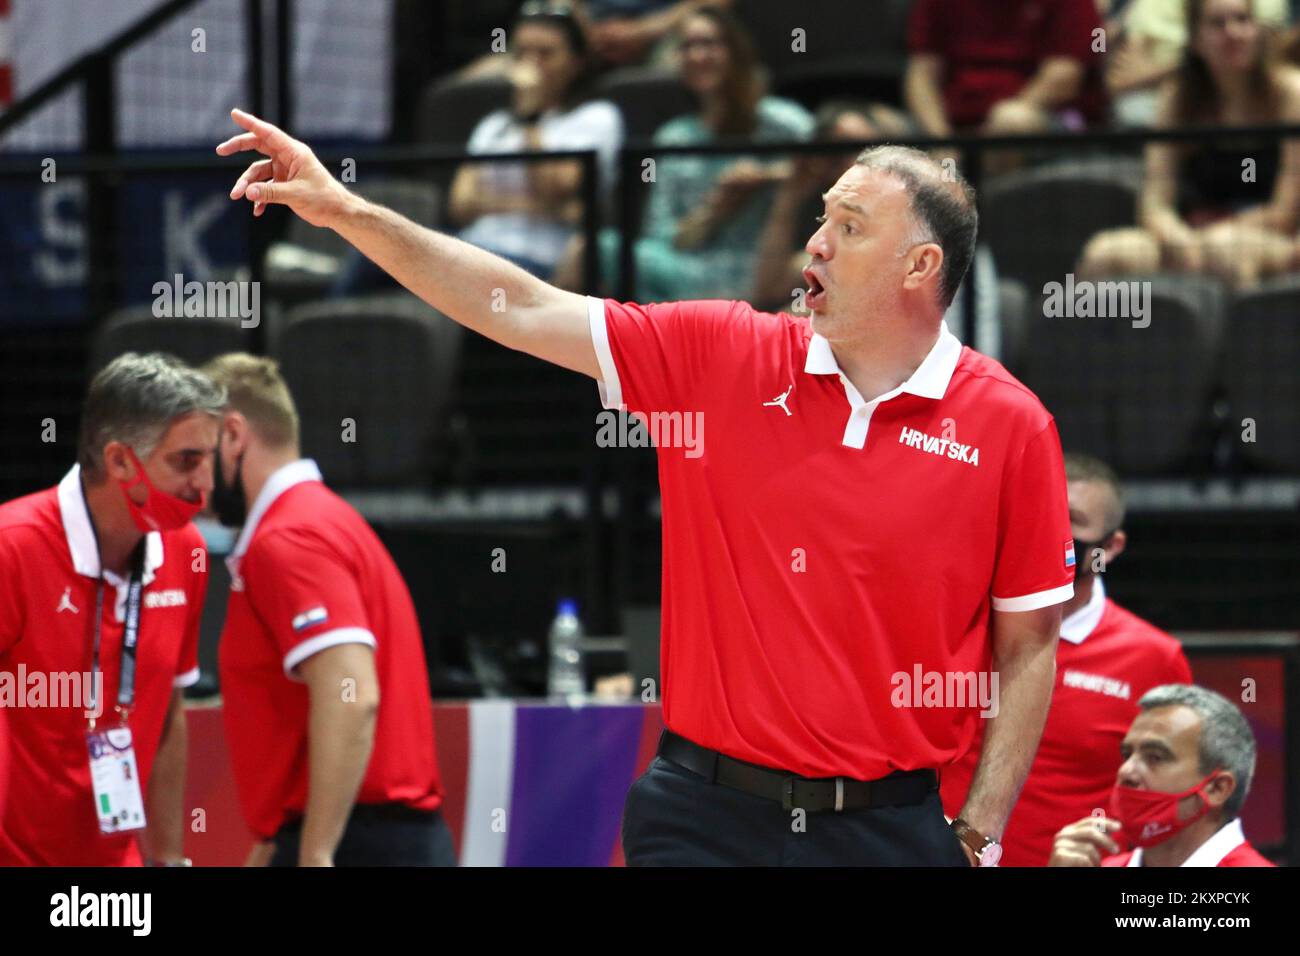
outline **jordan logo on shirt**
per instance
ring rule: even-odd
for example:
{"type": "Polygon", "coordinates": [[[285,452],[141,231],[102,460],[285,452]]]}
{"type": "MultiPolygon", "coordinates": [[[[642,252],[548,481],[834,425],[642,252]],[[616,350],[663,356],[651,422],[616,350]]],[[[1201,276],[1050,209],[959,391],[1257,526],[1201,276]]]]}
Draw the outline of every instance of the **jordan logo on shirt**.
{"type": "Polygon", "coordinates": [[[56,613],[66,611],[70,611],[75,614],[79,613],[79,609],[72,603],[70,595],[71,591],[71,586],[66,586],[61,597],[59,604],[56,609],[56,613]]]}
{"type": "Polygon", "coordinates": [[[772,400],[763,403],[764,407],[771,406],[780,406],[787,416],[792,416],[792,412],[789,409],[786,404],[787,399],[793,389],[794,385],[792,383],[787,390],[777,396],[772,400]]]}

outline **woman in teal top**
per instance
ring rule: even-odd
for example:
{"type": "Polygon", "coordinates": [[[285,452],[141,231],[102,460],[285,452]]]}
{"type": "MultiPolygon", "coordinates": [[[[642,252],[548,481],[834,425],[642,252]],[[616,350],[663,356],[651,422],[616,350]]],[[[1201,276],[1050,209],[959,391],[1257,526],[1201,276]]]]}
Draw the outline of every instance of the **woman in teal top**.
{"type": "MultiPolygon", "coordinates": [[[[751,287],[753,260],[774,194],[774,185],[790,171],[787,163],[760,162],[759,157],[732,154],[668,156],[658,158],[640,238],[635,242],[636,298],[641,301],[744,297],[751,287]]],[[[699,97],[701,111],[666,122],[653,137],[656,146],[687,146],[742,139],[764,142],[808,140],[815,124],[810,113],[792,101],[762,95],[762,77],[751,40],[739,22],[725,10],[705,6],[686,21],[681,32],[681,66],[683,82],[699,97]]],[[[617,275],[619,237],[613,232],[601,236],[602,269],[606,276],[617,275]]]]}

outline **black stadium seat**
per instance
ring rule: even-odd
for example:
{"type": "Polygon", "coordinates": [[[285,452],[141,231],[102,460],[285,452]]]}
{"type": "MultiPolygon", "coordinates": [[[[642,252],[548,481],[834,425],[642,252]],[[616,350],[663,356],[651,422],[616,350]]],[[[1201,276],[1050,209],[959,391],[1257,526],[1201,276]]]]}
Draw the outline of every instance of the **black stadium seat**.
{"type": "Polygon", "coordinates": [[[737,0],[734,11],[752,34],[761,60],[771,73],[774,91],[810,103],[829,96],[857,96],[899,102],[906,61],[906,23],[912,0],[873,0],[848,4],[836,0],[737,0]],[[797,49],[795,29],[803,30],[803,50],[797,49]]]}
{"type": "Polygon", "coordinates": [[[1073,272],[1084,246],[1091,237],[1104,229],[1134,225],[1141,172],[1139,161],[1123,157],[1102,158],[1054,163],[997,177],[981,188],[981,234],[992,248],[1000,274],[1026,283],[1032,291],[1040,288],[1048,281],[1063,281],[1066,273],[1073,272]]]}
{"type": "Polygon", "coordinates": [[[677,116],[695,111],[697,106],[694,96],[680,80],[676,71],[653,68],[633,67],[615,70],[601,77],[596,85],[593,98],[609,100],[620,109],[625,126],[625,141],[650,139],[660,126],[677,116]]]}
{"type": "Polygon", "coordinates": [[[463,147],[478,121],[493,111],[510,106],[512,86],[507,79],[496,77],[464,79],[457,77],[431,81],[419,101],[416,129],[421,142],[452,147],[463,147]]]}
{"type": "Polygon", "coordinates": [[[1001,333],[1000,362],[1014,374],[1018,373],[1024,350],[1029,326],[1030,295],[1023,284],[1012,279],[1000,279],[998,283],[999,318],[1001,333]]]}
{"type": "Polygon", "coordinates": [[[1226,342],[1225,383],[1230,410],[1229,437],[1244,459],[1262,470],[1300,474],[1300,285],[1298,274],[1264,283],[1258,289],[1238,296],[1230,305],[1228,320],[1231,330],[1226,342]],[[1254,441],[1241,440],[1246,417],[1254,420],[1254,441]]]}
{"type": "Polygon", "coordinates": [[[316,459],[333,488],[421,489],[429,486],[460,354],[462,328],[405,292],[313,303],[290,310],[274,351],[300,411],[303,454],[316,459]],[[346,418],[354,423],[353,441],[345,440],[346,418]]]}
{"type": "Polygon", "coordinates": [[[1045,317],[1042,294],[1034,294],[1021,376],[1056,418],[1064,448],[1101,456],[1126,475],[1163,475],[1207,465],[1212,441],[1210,420],[1223,336],[1223,286],[1207,276],[1117,276],[1109,282],[1151,281],[1149,326],[1136,329],[1128,317],[1045,317]]]}
{"type": "Polygon", "coordinates": [[[91,347],[89,372],[92,376],[119,355],[131,351],[142,353],[157,351],[169,353],[188,363],[197,365],[226,352],[248,350],[251,344],[250,330],[243,328],[239,317],[156,317],[150,305],[123,309],[111,314],[95,333],[91,347]]]}

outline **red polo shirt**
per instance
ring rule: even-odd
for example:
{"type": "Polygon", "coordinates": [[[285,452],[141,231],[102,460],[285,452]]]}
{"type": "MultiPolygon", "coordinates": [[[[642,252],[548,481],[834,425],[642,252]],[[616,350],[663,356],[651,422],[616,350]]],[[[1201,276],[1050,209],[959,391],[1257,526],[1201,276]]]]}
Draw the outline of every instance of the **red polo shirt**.
{"type": "Polygon", "coordinates": [[[1102,27],[1094,0],[915,0],[909,26],[909,50],[914,54],[937,54],[943,58],[944,76],[942,83],[945,111],[951,123],[959,127],[981,124],[995,103],[1016,96],[1048,57],[1063,56],[1082,62],[1085,70],[1081,90],[1076,99],[1056,109],[1076,108],[1093,124],[1105,119],[1106,93],[1100,65],[1101,55],[1093,52],[1094,30],[1102,27]]]}
{"type": "Polygon", "coordinates": [[[219,661],[228,743],[245,820],[258,839],[270,839],[283,824],[304,815],[308,792],[308,689],[296,672],[297,665],[323,649],[345,643],[362,643],[374,648],[380,703],[372,755],[356,801],[362,804],[399,803],[432,812],[442,801],[435,757],[432,707],[422,640],[413,604],[395,563],[372,529],[354,509],[325,486],[313,461],[300,459],[272,474],[254,505],[229,560],[232,583],[219,661]]]}
{"type": "MultiPolygon", "coordinates": [[[[9,763],[9,785],[0,834],[0,865],[114,866],[139,865],[141,858],[133,834],[107,837],[100,835],[89,774],[85,691],[90,687],[94,610],[101,571],[97,544],[81,488],[79,467],[74,467],[56,487],[0,505],[0,707],[4,707],[9,763]]],[[[202,536],[191,523],[174,532],[147,534],[137,653],[135,704],[129,719],[147,812],[148,783],[173,691],[198,681],[198,631],[207,583],[206,552],[202,536]]],[[[106,570],[101,626],[102,720],[114,720],[128,581],[106,570]]]]}
{"type": "Polygon", "coordinates": [[[733,757],[814,777],[879,778],[894,770],[943,767],[970,745],[981,708],[979,685],[990,691],[990,611],[1029,610],[1061,602],[1072,594],[1073,571],[1064,557],[1071,542],[1061,449],[1053,420],[1033,395],[996,362],[962,346],[946,328],[913,376],[897,389],[866,402],[838,368],[829,344],[803,318],[762,313],[740,302],[689,302],[645,306],[590,299],[590,322],[606,406],[641,413],[651,435],[657,435],[663,515],[663,718],[674,732],[733,757]]]}
{"type": "MultiPolygon", "coordinates": [[[[1190,668],[1179,641],[1106,598],[1101,578],[1095,578],[1091,600],[1063,621],[1058,647],[1055,686],[1047,722],[1028,777],[1004,832],[1002,866],[1047,866],[1055,835],[1063,826],[1091,815],[1096,808],[1106,809],[1121,761],[1120,744],[1139,711],[1137,700],[1151,688],[1164,684],[1193,682],[1190,668]]],[[[956,817],[963,805],[978,758],[983,729],[982,724],[972,750],[942,774],[941,791],[947,816],[956,817]]]]}
{"type": "MultiPolygon", "coordinates": [[[[1181,866],[1186,867],[1276,867],[1273,863],[1254,849],[1245,838],[1240,819],[1235,819],[1222,827],[1195,851],[1181,866]]],[[[1100,864],[1104,867],[1142,867],[1142,848],[1134,850],[1103,858],[1100,864]]]]}

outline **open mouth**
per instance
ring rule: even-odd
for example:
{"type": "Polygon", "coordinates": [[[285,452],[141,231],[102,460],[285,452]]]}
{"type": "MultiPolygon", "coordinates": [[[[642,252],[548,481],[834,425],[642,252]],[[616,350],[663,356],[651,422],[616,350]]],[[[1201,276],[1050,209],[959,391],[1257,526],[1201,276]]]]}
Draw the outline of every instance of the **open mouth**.
{"type": "Polygon", "coordinates": [[[826,299],[826,290],[816,274],[810,269],[805,269],[802,273],[808,288],[808,293],[805,300],[806,304],[810,310],[817,311],[825,305],[826,299]]]}

